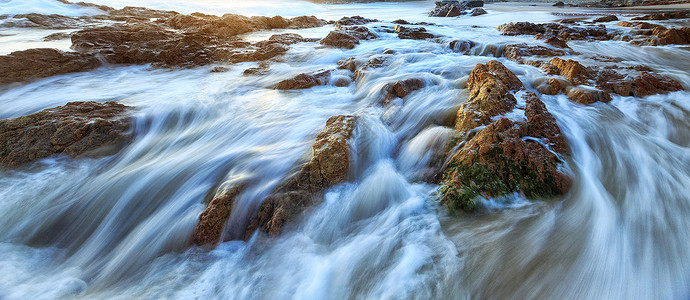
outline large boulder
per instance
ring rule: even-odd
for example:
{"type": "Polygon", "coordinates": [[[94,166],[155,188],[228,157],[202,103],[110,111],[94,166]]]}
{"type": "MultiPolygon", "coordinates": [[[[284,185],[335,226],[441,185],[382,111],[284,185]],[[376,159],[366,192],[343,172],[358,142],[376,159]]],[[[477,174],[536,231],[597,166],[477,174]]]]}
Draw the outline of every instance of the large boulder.
{"type": "Polygon", "coordinates": [[[13,167],[39,159],[59,154],[68,155],[75,157],[84,155],[89,156],[109,155],[118,150],[128,142],[131,137],[130,126],[131,120],[127,113],[132,108],[127,106],[113,102],[100,103],[92,102],[70,102],[63,106],[44,110],[33,114],[12,119],[0,120],[0,165],[6,167],[13,167]]]}
{"type": "Polygon", "coordinates": [[[311,160],[304,165],[299,172],[278,188],[267,198],[262,203],[256,216],[251,218],[245,235],[246,239],[258,229],[272,236],[278,235],[283,229],[285,225],[300,214],[313,203],[313,197],[327,188],[346,181],[350,170],[351,152],[351,143],[356,123],[356,117],[347,115],[340,115],[329,118],[324,128],[317,136],[312,148],[313,154],[311,160]]]}
{"type": "Polygon", "coordinates": [[[535,198],[539,199],[548,198],[565,193],[569,188],[571,181],[567,174],[563,173],[560,166],[563,162],[561,156],[568,153],[568,148],[557,124],[542,102],[533,93],[526,93],[525,98],[527,104],[524,111],[527,122],[512,121],[502,117],[486,126],[474,135],[452,155],[444,170],[440,189],[441,201],[453,209],[472,211],[478,208],[477,197],[487,198],[499,197],[518,192],[531,199],[535,198]]]}
{"type": "Polygon", "coordinates": [[[89,71],[102,65],[100,61],[93,55],[74,52],[65,52],[53,49],[39,48],[13,52],[7,55],[0,56],[0,84],[4,84],[57,75],[62,74],[77,72],[89,71]]]}

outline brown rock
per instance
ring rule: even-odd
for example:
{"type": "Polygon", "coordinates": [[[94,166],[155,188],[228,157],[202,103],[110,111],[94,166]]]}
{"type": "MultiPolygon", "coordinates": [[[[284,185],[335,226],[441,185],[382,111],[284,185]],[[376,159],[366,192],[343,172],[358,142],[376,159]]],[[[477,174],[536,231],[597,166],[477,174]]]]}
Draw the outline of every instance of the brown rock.
{"type": "Polygon", "coordinates": [[[592,104],[596,102],[602,102],[606,103],[612,100],[611,99],[610,95],[606,92],[599,90],[583,88],[580,87],[576,87],[569,90],[567,95],[570,100],[577,103],[587,105],[592,104]]]}
{"type": "Polygon", "coordinates": [[[0,165],[7,167],[13,167],[39,159],[59,154],[64,154],[76,157],[84,155],[108,155],[118,150],[131,138],[130,127],[130,119],[126,115],[130,107],[113,102],[100,103],[92,102],[71,102],[66,105],[41,111],[33,114],[12,119],[0,120],[0,165]]]}
{"type": "Polygon", "coordinates": [[[363,40],[373,39],[377,37],[371,33],[366,27],[362,26],[354,26],[329,32],[327,36],[320,41],[320,43],[327,46],[331,46],[341,48],[352,49],[363,40]]]}
{"type": "Polygon", "coordinates": [[[688,18],[688,11],[677,11],[673,12],[667,12],[651,14],[638,17],[632,18],[632,20],[662,20],[675,19],[688,18]]]}
{"type": "Polygon", "coordinates": [[[636,97],[643,97],[656,94],[665,94],[669,92],[683,90],[683,87],[676,81],[667,77],[647,72],[640,72],[640,75],[634,78],[632,83],[633,92],[636,97]]]}
{"type": "Polygon", "coordinates": [[[543,94],[550,95],[556,95],[560,93],[566,86],[566,84],[560,80],[554,78],[550,78],[545,81],[536,87],[536,90],[543,94]]]}
{"type": "Polygon", "coordinates": [[[421,27],[417,28],[404,27],[400,25],[396,25],[394,29],[400,39],[410,39],[419,40],[432,38],[436,37],[434,35],[427,32],[426,29],[421,27]]]}
{"type": "Polygon", "coordinates": [[[619,19],[614,15],[609,15],[600,17],[594,19],[593,22],[597,23],[598,22],[607,22],[618,21],[619,19]]]}
{"type": "Polygon", "coordinates": [[[234,201],[244,188],[243,184],[232,187],[218,196],[213,198],[205,209],[201,214],[195,227],[192,237],[191,243],[195,245],[215,245],[219,243],[223,235],[223,231],[233,208],[234,201]]]}
{"type": "Polygon", "coordinates": [[[487,13],[484,9],[480,8],[475,8],[471,11],[470,15],[473,16],[477,16],[487,14],[487,13]]]}
{"type": "Polygon", "coordinates": [[[386,105],[393,99],[397,97],[403,98],[412,92],[420,89],[424,87],[424,83],[421,79],[411,78],[413,79],[408,79],[397,81],[391,84],[387,84],[383,89],[384,94],[386,95],[384,98],[384,105],[386,105]]]}
{"type": "Polygon", "coordinates": [[[470,94],[468,101],[462,105],[457,117],[455,127],[459,132],[464,133],[481,125],[486,125],[490,123],[492,117],[509,112],[514,108],[517,102],[513,95],[509,92],[524,88],[521,81],[501,63],[497,61],[491,61],[483,65],[478,63],[468,77],[467,84],[470,94]]]}
{"type": "Polygon", "coordinates": [[[541,46],[533,46],[529,45],[522,43],[524,44],[514,44],[506,45],[503,50],[503,56],[510,60],[518,62],[522,62],[522,58],[526,56],[538,56],[542,57],[557,56],[565,55],[567,53],[565,51],[541,46]]]}
{"type": "Polygon", "coordinates": [[[344,17],[339,20],[335,22],[336,29],[340,28],[343,26],[363,25],[369,23],[376,22],[379,20],[373,19],[364,18],[360,16],[353,16],[351,17],[344,17]]]}
{"type": "Polygon", "coordinates": [[[605,69],[600,71],[597,75],[595,82],[595,87],[603,91],[610,93],[614,93],[623,96],[632,96],[632,83],[627,76],[623,75],[612,70],[605,69]]]}
{"type": "Polygon", "coordinates": [[[354,72],[353,77],[356,80],[360,79],[364,77],[368,70],[382,67],[386,61],[385,57],[374,57],[370,59],[354,72]]]}
{"type": "Polygon", "coordinates": [[[549,63],[555,67],[558,70],[558,74],[566,78],[576,85],[581,84],[585,82],[591,77],[591,73],[589,69],[585,67],[576,61],[569,59],[567,61],[557,57],[552,59],[549,63]]]}
{"type": "Polygon", "coordinates": [[[527,22],[511,22],[498,26],[497,30],[501,31],[503,35],[508,35],[512,36],[517,35],[534,35],[542,33],[542,35],[545,31],[545,28],[543,24],[538,24],[527,22]]]}
{"type": "Polygon", "coordinates": [[[324,129],[319,133],[313,146],[313,158],[303,166],[299,173],[290,179],[263,202],[256,216],[251,219],[244,238],[247,238],[257,229],[267,233],[272,236],[278,235],[287,223],[303,212],[305,208],[312,204],[314,195],[327,188],[346,181],[349,173],[350,155],[350,141],[354,131],[356,120],[355,116],[347,116],[342,115],[329,118],[324,129]]]}
{"type": "Polygon", "coordinates": [[[275,89],[282,90],[288,90],[305,89],[310,88],[314,86],[327,84],[330,78],[331,74],[331,70],[326,70],[313,73],[302,73],[298,75],[293,78],[284,80],[280,82],[276,85],[275,89]]]}
{"type": "Polygon", "coordinates": [[[566,41],[554,36],[553,36],[546,38],[544,42],[555,47],[562,48],[569,48],[566,41]]]}
{"type": "Polygon", "coordinates": [[[92,55],[73,52],[63,52],[58,50],[41,48],[43,49],[33,49],[13,52],[8,55],[0,56],[0,84],[4,84],[69,73],[89,71],[102,65],[97,58],[92,55]]]}
{"type": "Polygon", "coordinates": [[[652,30],[652,34],[656,35],[659,39],[658,41],[660,45],[679,44],[690,44],[690,27],[682,27],[678,28],[673,28],[669,29],[661,28],[656,28],[652,30]]]}
{"type": "Polygon", "coordinates": [[[88,23],[84,21],[76,18],[54,14],[50,15],[46,15],[35,13],[28,14],[21,14],[13,16],[16,19],[21,19],[25,18],[37,26],[34,27],[39,27],[47,29],[68,29],[77,28],[83,26],[88,23]]]}
{"type": "Polygon", "coordinates": [[[454,52],[461,53],[465,53],[475,46],[475,44],[473,41],[465,40],[454,40],[449,43],[450,50],[451,48],[454,52]]]}

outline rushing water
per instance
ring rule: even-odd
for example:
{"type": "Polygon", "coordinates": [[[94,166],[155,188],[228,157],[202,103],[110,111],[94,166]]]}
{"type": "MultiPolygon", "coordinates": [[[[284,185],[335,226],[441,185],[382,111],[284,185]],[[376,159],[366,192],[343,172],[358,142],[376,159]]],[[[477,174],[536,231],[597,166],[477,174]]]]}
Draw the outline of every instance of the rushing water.
{"type": "MultiPolygon", "coordinates": [[[[551,298],[624,299],[688,299],[690,292],[690,93],[682,92],[639,98],[616,96],[610,104],[578,105],[561,96],[542,96],[566,136],[573,154],[568,164],[575,180],[571,191],[560,199],[530,202],[517,195],[485,202],[486,210],[475,216],[450,214],[434,200],[437,186],[419,182],[432,152],[449,138],[452,130],[442,126],[467,98],[463,81],[475,65],[493,59],[493,47],[513,42],[534,42],[530,37],[502,37],[493,27],[508,21],[548,22],[558,18],[542,7],[488,5],[486,16],[437,19],[424,17],[432,2],[331,5],[294,1],[93,1],[114,6],[132,4],[189,12],[299,15],[312,14],[332,20],[356,14],[391,21],[402,17],[411,21],[430,21],[443,25],[426,29],[447,39],[469,39],[478,43],[471,56],[453,53],[444,42],[399,40],[393,34],[378,32],[379,39],[365,42],[352,50],[324,48],[308,42],[293,46],[281,63],[272,63],[269,75],[256,78],[241,75],[252,63],[232,65],[227,73],[209,73],[209,66],[186,70],[152,70],[145,66],[104,67],[92,72],[62,75],[0,91],[0,118],[16,117],[77,100],[116,101],[136,107],[135,141],[115,156],[96,159],[48,158],[21,170],[0,170],[0,299],[111,298],[129,299],[194,298],[252,299],[551,298]],[[277,239],[256,235],[249,241],[227,241],[211,251],[187,246],[188,239],[205,200],[218,183],[253,182],[238,200],[228,226],[244,224],[249,213],[308,154],[314,137],[328,117],[339,114],[359,114],[354,143],[351,181],[329,189],[323,200],[277,239]],[[372,70],[363,80],[345,87],[325,86],[289,92],[272,90],[274,83],[302,72],[333,67],[340,58],[378,56],[385,48],[396,51],[385,67],[372,70]],[[427,87],[384,109],[379,104],[381,87],[390,81],[414,77],[425,80],[427,87]]],[[[681,47],[636,47],[616,40],[596,43],[572,42],[571,47],[583,56],[603,55],[619,57],[624,65],[645,64],[690,88],[688,50],[681,47]]],[[[92,13],[52,1],[12,1],[0,1],[0,13],[36,12],[76,15],[92,13]]],[[[23,29],[2,29],[11,36],[0,37],[0,52],[35,47],[46,31],[23,29]]],[[[538,69],[500,59],[530,88],[544,76],[538,69]]],[[[332,27],[289,31],[309,37],[323,37],[332,27]]],[[[249,40],[263,39],[277,31],[251,34],[249,40]]]]}

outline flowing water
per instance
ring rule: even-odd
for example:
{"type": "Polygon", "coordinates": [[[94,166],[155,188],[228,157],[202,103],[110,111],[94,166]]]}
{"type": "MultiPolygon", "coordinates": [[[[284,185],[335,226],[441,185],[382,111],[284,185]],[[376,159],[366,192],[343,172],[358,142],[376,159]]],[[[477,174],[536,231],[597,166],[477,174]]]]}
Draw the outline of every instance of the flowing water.
{"type": "MultiPolygon", "coordinates": [[[[0,170],[0,299],[112,298],[121,299],[213,298],[232,299],[448,299],[479,298],[688,299],[690,289],[690,92],[678,92],[641,98],[615,96],[611,103],[586,106],[572,103],[563,95],[541,97],[560,125],[573,154],[567,163],[575,182],[566,196],[548,201],[529,201],[517,195],[486,201],[484,211],[474,216],[450,213],[434,199],[438,186],[419,182],[432,153],[450,137],[453,130],[442,126],[468,98],[463,84],[474,65],[494,59],[495,47],[514,42],[534,42],[530,36],[502,37],[494,26],[511,21],[549,22],[559,18],[544,6],[488,5],[486,16],[443,19],[424,16],[434,3],[422,2],[322,5],[298,1],[156,1],[101,1],[94,2],[119,7],[130,4],[187,12],[236,13],[251,15],[314,15],[331,20],[356,14],[385,20],[431,21],[443,26],[426,28],[446,40],[465,39],[478,43],[471,56],[452,52],[444,42],[400,40],[394,34],[376,31],[380,37],[349,50],[318,47],[316,43],[295,44],[280,63],[272,63],[270,73],[261,77],[244,77],[241,72],[255,63],[232,65],[227,73],[209,73],[209,67],[181,70],[162,70],[139,66],[109,66],[86,73],[67,74],[0,90],[0,118],[12,118],[77,100],[116,101],[136,107],[133,142],[115,156],[96,159],[55,158],[42,160],[22,170],[0,170]],[[218,183],[252,182],[237,200],[229,222],[230,235],[237,235],[261,200],[308,156],[314,137],[331,115],[354,114],[361,116],[355,131],[351,180],[328,190],[321,201],[277,239],[255,234],[248,242],[230,240],[209,251],[187,245],[196,220],[218,183]],[[377,56],[387,48],[395,51],[384,67],[370,71],[363,80],[345,87],[325,86],[290,92],[272,90],[274,83],[302,72],[333,67],[339,59],[377,56]],[[404,78],[421,78],[427,87],[383,109],[379,104],[383,84],[404,78]]],[[[687,47],[639,47],[616,41],[569,43],[582,56],[604,55],[619,57],[624,65],[643,64],[690,87],[690,61],[687,47]]],[[[0,1],[0,14],[35,12],[80,15],[94,12],[48,0],[34,1],[0,1]]],[[[0,53],[35,47],[50,30],[2,29],[8,36],[0,36],[0,53]]],[[[501,59],[530,89],[544,76],[538,69],[501,59]]],[[[307,37],[324,37],[332,26],[291,31],[307,37]]],[[[282,31],[252,33],[245,38],[256,41],[282,31]]],[[[69,42],[62,41],[49,46],[69,48],[69,42]]],[[[387,22],[368,24],[374,30],[387,22]]]]}

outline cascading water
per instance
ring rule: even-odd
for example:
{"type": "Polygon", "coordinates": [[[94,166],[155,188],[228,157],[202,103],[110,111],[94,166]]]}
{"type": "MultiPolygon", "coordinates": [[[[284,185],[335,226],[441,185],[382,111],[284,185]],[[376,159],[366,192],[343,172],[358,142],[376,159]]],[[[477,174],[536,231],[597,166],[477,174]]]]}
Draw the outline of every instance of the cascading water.
{"type": "MultiPolygon", "coordinates": [[[[351,50],[315,47],[316,43],[297,44],[261,78],[242,76],[242,71],[254,63],[231,65],[226,73],[209,73],[207,67],[184,70],[150,69],[146,66],[104,67],[91,72],[62,75],[6,88],[0,94],[0,118],[12,118],[77,100],[116,101],[136,107],[135,140],[117,155],[95,159],[54,158],[42,160],[25,169],[0,171],[0,299],[109,298],[350,299],[507,298],[684,299],[690,296],[690,99],[690,93],[684,91],[641,98],[615,96],[612,102],[584,106],[568,101],[564,95],[541,97],[565,134],[573,155],[567,163],[575,181],[566,196],[552,201],[529,201],[517,195],[486,201],[487,212],[474,216],[450,214],[435,201],[438,186],[420,182],[432,153],[449,139],[453,130],[443,126],[467,98],[464,80],[475,65],[493,59],[490,46],[532,40],[528,37],[502,37],[494,26],[509,21],[551,21],[557,18],[546,11],[522,7],[488,7],[489,15],[469,18],[433,19],[426,17],[430,2],[319,5],[295,1],[275,1],[279,7],[295,5],[299,10],[264,14],[313,14],[330,20],[357,14],[384,20],[432,21],[443,26],[426,28],[431,32],[450,39],[471,40],[478,44],[471,56],[454,53],[443,42],[400,40],[393,33],[377,32],[379,39],[365,42],[351,50]],[[210,252],[187,244],[208,193],[219,183],[253,182],[237,201],[228,226],[246,224],[249,213],[308,155],[313,139],[330,115],[357,114],[350,181],[327,190],[322,200],[276,239],[255,234],[248,242],[230,240],[210,252]],[[388,48],[396,52],[384,67],[370,70],[363,79],[344,88],[330,85],[289,92],[272,90],[274,83],[298,73],[333,67],[341,58],[376,56],[388,48]],[[388,82],[413,77],[425,81],[426,87],[385,108],[379,105],[381,88],[388,82]]],[[[679,47],[639,47],[616,41],[570,43],[581,56],[616,54],[626,65],[644,64],[690,87],[688,49],[679,47]]],[[[139,5],[184,11],[231,12],[235,2],[212,1],[208,3],[137,1],[139,5]]],[[[29,35],[0,37],[0,52],[32,47],[37,29],[21,29],[29,35]]],[[[535,68],[500,59],[530,90],[543,74],[535,68]]],[[[290,31],[309,37],[324,37],[333,26],[290,31]]],[[[263,14],[259,6],[237,4],[243,14],[263,14]]],[[[279,31],[248,34],[248,40],[259,40],[279,31]]],[[[113,5],[116,1],[93,1],[113,5]]]]}

